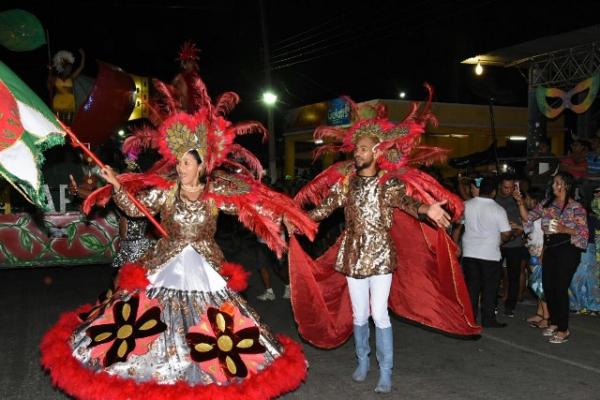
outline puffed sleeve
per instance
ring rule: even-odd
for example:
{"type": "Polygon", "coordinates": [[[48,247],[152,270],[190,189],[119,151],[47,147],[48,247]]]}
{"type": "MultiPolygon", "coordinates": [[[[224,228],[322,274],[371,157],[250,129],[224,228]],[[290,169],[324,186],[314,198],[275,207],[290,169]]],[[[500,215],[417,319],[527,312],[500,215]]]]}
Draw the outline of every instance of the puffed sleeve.
{"type": "Polygon", "coordinates": [[[576,232],[572,241],[576,246],[585,249],[587,246],[589,236],[589,232],[587,222],[587,213],[585,209],[580,205],[573,208],[573,221],[575,226],[574,228],[576,232]]]}
{"type": "Polygon", "coordinates": [[[541,202],[528,212],[528,217],[526,222],[524,225],[524,230],[528,231],[532,231],[533,229],[533,223],[537,220],[543,217],[543,214],[544,210],[541,202]]]}
{"type": "MultiPolygon", "coordinates": [[[[152,189],[147,191],[143,191],[137,194],[136,197],[148,210],[152,215],[156,215],[165,202],[168,191],[163,189],[152,189]]],[[[129,217],[144,217],[144,215],[133,203],[129,198],[125,190],[121,189],[113,194],[113,199],[116,205],[129,217]]]]}

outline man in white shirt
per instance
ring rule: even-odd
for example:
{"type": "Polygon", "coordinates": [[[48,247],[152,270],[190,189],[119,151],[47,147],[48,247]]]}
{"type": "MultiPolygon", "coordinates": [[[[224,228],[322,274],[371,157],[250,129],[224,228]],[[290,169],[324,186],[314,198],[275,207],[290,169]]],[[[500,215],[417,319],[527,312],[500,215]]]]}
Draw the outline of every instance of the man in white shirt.
{"type": "Polygon", "coordinates": [[[500,245],[511,238],[512,232],[505,210],[495,202],[494,198],[496,194],[496,182],[491,178],[484,178],[480,185],[479,196],[465,202],[464,223],[464,235],[462,239],[463,268],[467,285],[470,295],[475,317],[477,316],[479,297],[481,293],[481,322],[484,327],[505,327],[506,323],[498,323],[494,311],[495,301],[502,273],[500,245]]]}

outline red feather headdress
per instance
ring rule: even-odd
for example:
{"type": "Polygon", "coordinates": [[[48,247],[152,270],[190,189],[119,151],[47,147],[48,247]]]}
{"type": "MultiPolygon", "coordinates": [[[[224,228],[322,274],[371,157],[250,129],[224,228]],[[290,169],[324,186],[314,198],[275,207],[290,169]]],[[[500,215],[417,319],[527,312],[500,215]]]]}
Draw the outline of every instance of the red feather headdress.
{"type": "MultiPolygon", "coordinates": [[[[400,123],[394,123],[387,118],[387,111],[383,105],[364,105],[360,107],[348,97],[345,98],[351,108],[353,124],[349,127],[339,127],[321,126],[314,131],[314,139],[326,142],[315,150],[315,159],[326,152],[335,152],[350,153],[354,151],[357,141],[362,137],[369,136],[377,138],[379,142],[375,147],[383,153],[377,160],[378,167],[382,170],[380,179],[382,183],[390,179],[398,179],[405,183],[407,193],[421,201],[430,204],[435,201],[448,200],[448,207],[456,220],[463,212],[462,200],[444,188],[434,178],[414,167],[418,165],[428,165],[445,159],[450,150],[420,144],[421,137],[425,132],[427,124],[437,125],[437,120],[431,111],[433,91],[431,85],[425,84],[428,94],[428,99],[422,107],[417,103],[413,103],[410,112],[400,123]],[[361,114],[368,116],[361,119],[361,114]]],[[[345,161],[331,166],[298,192],[295,198],[301,204],[311,203],[318,204],[329,192],[332,185],[340,179],[355,172],[352,161],[345,161]]]]}
{"type": "Polygon", "coordinates": [[[189,96],[194,99],[191,112],[181,111],[174,87],[154,78],[153,83],[160,97],[149,105],[152,120],[158,128],[147,127],[138,130],[124,142],[123,151],[127,154],[136,155],[144,148],[156,148],[164,158],[150,170],[161,174],[175,165],[177,159],[189,150],[196,149],[206,164],[208,174],[220,166],[228,166],[259,179],[263,175],[263,170],[259,160],[250,152],[234,142],[236,136],[257,133],[262,135],[264,141],[269,133],[259,121],[245,121],[234,124],[225,118],[241,100],[235,92],[225,92],[218,97],[214,105],[211,99],[205,85],[198,73],[192,73],[187,77],[192,81],[188,86],[189,96]]]}
{"type": "Polygon", "coordinates": [[[197,48],[195,43],[191,41],[187,41],[183,43],[178,56],[178,61],[182,62],[193,62],[194,64],[198,62],[199,58],[198,54],[200,50],[197,48]]]}
{"type": "Polygon", "coordinates": [[[447,149],[419,145],[421,137],[425,130],[427,124],[437,125],[437,120],[430,110],[433,93],[431,85],[425,84],[428,94],[428,99],[423,107],[419,107],[419,103],[413,103],[409,113],[400,123],[394,123],[387,118],[387,111],[383,105],[364,105],[360,107],[349,97],[344,97],[351,107],[353,123],[350,127],[339,127],[321,126],[316,129],[314,135],[315,140],[327,142],[316,150],[315,157],[328,152],[338,152],[349,153],[354,151],[355,143],[362,137],[369,136],[377,138],[379,142],[376,148],[383,152],[377,161],[380,168],[386,171],[392,171],[411,164],[429,164],[442,159],[447,155],[447,149]],[[368,114],[369,118],[361,118],[360,114],[368,114]]]}

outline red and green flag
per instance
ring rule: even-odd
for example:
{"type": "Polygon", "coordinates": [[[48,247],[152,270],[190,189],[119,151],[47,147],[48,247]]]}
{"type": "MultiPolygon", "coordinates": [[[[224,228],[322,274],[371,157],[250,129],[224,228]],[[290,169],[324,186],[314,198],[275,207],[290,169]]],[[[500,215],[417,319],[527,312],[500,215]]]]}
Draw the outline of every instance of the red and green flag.
{"type": "Polygon", "coordinates": [[[0,61],[0,175],[6,180],[29,201],[42,209],[46,209],[45,195],[42,186],[43,182],[41,168],[44,160],[43,151],[56,145],[64,143],[64,137],[66,133],[58,122],[56,117],[48,107],[19,77],[4,64],[0,61]]]}

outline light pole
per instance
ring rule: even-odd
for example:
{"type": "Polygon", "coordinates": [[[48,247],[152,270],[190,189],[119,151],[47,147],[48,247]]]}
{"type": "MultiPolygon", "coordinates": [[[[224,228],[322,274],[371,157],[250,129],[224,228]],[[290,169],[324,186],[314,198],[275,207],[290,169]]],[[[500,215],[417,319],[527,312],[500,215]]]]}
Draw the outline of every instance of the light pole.
{"type": "Polygon", "coordinates": [[[277,101],[277,95],[270,91],[265,91],[262,96],[262,101],[266,106],[267,110],[269,138],[268,146],[269,154],[269,173],[271,185],[275,183],[277,179],[276,160],[276,146],[274,126],[273,109],[277,101]]]}
{"type": "MultiPolygon", "coordinates": [[[[267,106],[268,117],[269,143],[269,172],[271,184],[275,183],[277,179],[276,158],[276,143],[273,116],[273,107],[277,99],[277,96],[271,92],[265,92],[263,95],[263,100],[267,106]]],[[[263,51],[265,75],[266,86],[270,89],[272,85],[271,72],[268,32],[267,17],[265,7],[264,0],[259,0],[261,24],[263,51]]]]}

